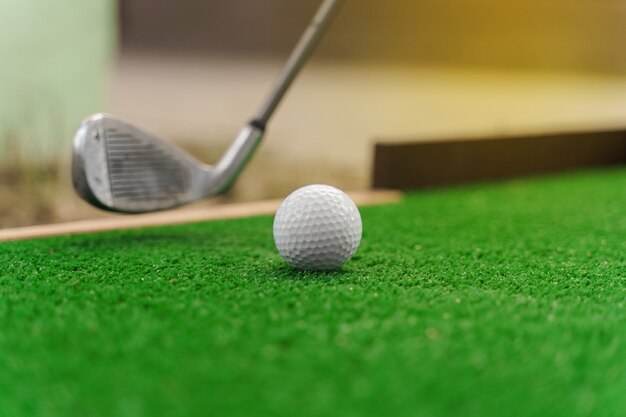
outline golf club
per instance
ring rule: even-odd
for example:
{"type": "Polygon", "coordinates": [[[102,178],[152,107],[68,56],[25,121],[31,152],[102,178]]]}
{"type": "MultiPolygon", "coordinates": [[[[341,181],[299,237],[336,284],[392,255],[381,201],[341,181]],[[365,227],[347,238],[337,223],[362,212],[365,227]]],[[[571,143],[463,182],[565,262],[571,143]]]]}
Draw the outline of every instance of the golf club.
{"type": "Polygon", "coordinates": [[[169,209],[224,192],[232,185],[251,157],[262,139],[266,126],[289,87],[338,12],[343,0],[325,0],[296,46],[258,115],[240,131],[220,160],[214,165],[204,164],[175,146],[148,132],[107,114],[95,114],[83,121],[73,140],[72,178],[75,190],[84,200],[101,209],[123,213],[142,213],[169,209]]]}

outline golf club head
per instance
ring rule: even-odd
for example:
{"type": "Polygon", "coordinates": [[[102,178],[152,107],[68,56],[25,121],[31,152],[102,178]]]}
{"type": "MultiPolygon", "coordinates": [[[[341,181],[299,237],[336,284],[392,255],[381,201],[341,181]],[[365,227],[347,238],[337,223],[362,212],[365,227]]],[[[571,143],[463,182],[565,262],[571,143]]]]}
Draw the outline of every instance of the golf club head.
{"type": "Polygon", "coordinates": [[[97,114],[86,119],[76,133],[73,143],[73,155],[72,176],[75,189],[82,198],[93,205],[106,210],[127,213],[139,213],[163,210],[176,207],[203,197],[213,174],[211,167],[200,162],[191,156],[154,135],[109,115],[97,114]]]}
{"type": "Polygon", "coordinates": [[[215,166],[206,165],[154,135],[109,115],[97,114],[85,120],[74,137],[72,176],[75,189],[82,198],[93,205],[106,210],[127,213],[142,213],[170,209],[212,195],[222,193],[233,184],[261,142],[267,123],[298,73],[327,29],[332,18],[340,7],[344,0],[325,0],[297,44],[268,98],[255,119],[244,127],[215,166]]]}

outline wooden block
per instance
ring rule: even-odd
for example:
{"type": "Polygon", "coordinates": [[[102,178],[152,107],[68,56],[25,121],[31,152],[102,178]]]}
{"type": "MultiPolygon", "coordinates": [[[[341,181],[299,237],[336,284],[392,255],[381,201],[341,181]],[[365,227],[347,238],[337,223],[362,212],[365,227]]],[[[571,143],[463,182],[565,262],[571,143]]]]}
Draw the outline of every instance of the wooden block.
{"type": "Polygon", "coordinates": [[[423,141],[410,143],[378,143],[375,148],[373,180],[373,188],[413,189],[428,187],[513,178],[578,169],[626,164],[626,129],[622,130],[535,135],[484,139],[423,141]]]}

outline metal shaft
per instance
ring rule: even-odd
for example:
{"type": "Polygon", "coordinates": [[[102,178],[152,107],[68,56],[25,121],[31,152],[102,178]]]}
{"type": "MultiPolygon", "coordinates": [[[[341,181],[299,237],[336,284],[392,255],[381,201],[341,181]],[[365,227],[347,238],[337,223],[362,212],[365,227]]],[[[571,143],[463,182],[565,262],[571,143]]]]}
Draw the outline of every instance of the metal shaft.
{"type": "Polygon", "coordinates": [[[269,95],[254,121],[256,124],[264,127],[270,119],[281,100],[302,67],[306,62],[330,25],[333,18],[337,13],[344,1],[345,0],[325,0],[302,36],[291,55],[282,72],[278,78],[269,95]]]}

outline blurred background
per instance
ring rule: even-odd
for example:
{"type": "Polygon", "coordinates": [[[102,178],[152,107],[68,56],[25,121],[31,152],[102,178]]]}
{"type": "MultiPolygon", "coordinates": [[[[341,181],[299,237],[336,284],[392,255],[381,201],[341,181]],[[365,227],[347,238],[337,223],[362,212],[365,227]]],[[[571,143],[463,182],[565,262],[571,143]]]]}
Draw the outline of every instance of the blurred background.
{"type": "MultiPolygon", "coordinates": [[[[461,136],[475,137],[534,132],[614,128],[626,126],[626,0],[447,0],[349,0],[311,62],[293,87],[270,126],[266,141],[231,193],[220,201],[240,201],[279,197],[303,184],[324,182],[349,190],[366,189],[370,183],[373,143],[383,141],[444,140],[461,136]]],[[[261,103],[289,53],[317,7],[319,0],[89,0],[2,0],[0,8],[0,228],[107,216],[74,196],[69,173],[71,139],[82,118],[97,111],[111,112],[175,142],[208,163],[216,159],[261,103]]]]}

